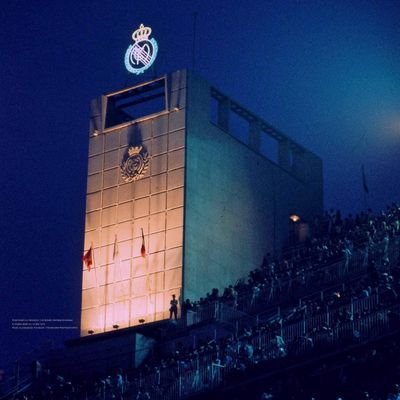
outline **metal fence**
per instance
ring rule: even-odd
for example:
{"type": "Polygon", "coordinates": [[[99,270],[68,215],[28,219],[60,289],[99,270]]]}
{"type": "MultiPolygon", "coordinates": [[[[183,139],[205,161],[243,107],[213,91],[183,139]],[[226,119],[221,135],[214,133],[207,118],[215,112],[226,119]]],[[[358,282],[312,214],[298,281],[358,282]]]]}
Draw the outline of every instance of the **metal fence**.
{"type": "Polygon", "coordinates": [[[266,307],[270,308],[274,306],[282,307],[297,301],[303,297],[305,301],[316,290],[324,295],[324,288],[331,290],[331,286],[339,282],[350,281],[368,272],[369,261],[374,260],[375,268],[381,271],[389,271],[391,267],[397,266],[400,261],[400,240],[399,236],[394,236],[388,244],[384,242],[376,243],[373,247],[355,251],[348,259],[343,259],[332,264],[320,266],[315,266],[303,269],[298,275],[274,281],[269,286],[263,285],[256,297],[251,289],[239,296],[236,301],[225,301],[221,300],[200,306],[196,309],[188,312],[187,326],[216,319],[225,322],[241,319],[245,313],[246,315],[264,312],[266,307]]]}
{"type": "MultiPolygon", "coordinates": [[[[298,276],[281,280],[263,288],[258,296],[254,296],[252,292],[244,293],[233,303],[217,301],[188,312],[185,323],[189,326],[204,322],[216,320],[230,327],[231,331],[236,338],[244,327],[249,326],[253,328],[253,335],[244,340],[257,351],[264,361],[286,356],[288,351],[294,354],[301,354],[317,345],[337,344],[377,337],[390,329],[388,318],[388,308],[376,311],[382,294],[377,291],[369,297],[331,306],[314,315],[305,314],[298,320],[283,321],[281,317],[283,305],[297,302],[301,303],[314,296],[326,296],[328,291],[338,282],[348,280],[366,273],[370,259],[374,259],[376,268],[384,272],[399,264],[400,257],[400,241],[398,235],[389,241],[375,244],[373,248],[355,251],[350,258],[316,268],[304,269],[298,276]],[[279,329],[272,332],[258,329],[264,322],[272,320],[280,321],[279,329]],[[349,314],[349,319],[335,324],[338,313],[349,314]],[[306,293],[320,291],[304,297],[306,293]],[[369,310],[370,314],[365,314],[365,310],[369,310]]],[[[134,397],[125,398],[136,398],[138,391],[147,391],[152,399],[165,399],[178,400],[203,390],[208,390],[225,382],[227,377],[238,365],[221,363],[222,357],[238,358],[244,342],[237,339],[235,348],[230,348],[231,354],[214,351],[198,354],[197,358],[181,362],[176,365],[167,367],[145,376],[135,377],[127,387],[134,397]]],[[[103,388],[100,397],[106,399],[112,391],[103,388]]],[[[17,390],[21,385],[23,379],[25,385],[26,376],[17,376],[17,390]]]]}
{"type": "Polygon", "coordinates": [[[166,368],[158,373],[156,379],[154,374],[142,378],[136,390],[147,391],[152,399],[163,399],[178,400],[202,391],[206,391],[223,384],[233,371],[257,362],[304,354],[317,347],[321,349],[330,349],[374,339],[386,334],[392,329],[388,315],[392,312],[400,312],[399,304],[379,310],[379,294],[377,293],[370,297],[356,300],[302,319],[294,321],[281,321],[278,327],[272,330],[260,328],[254,330],[251,336],[238,338],[224,349],[214,349],[198,355],[196,359],[180,361],[176,366],[166,368]],[[339,321],[337,316],[339,312],[347,312],[349,317],[345,320],[339,321]],[[250,345],[253,350],[251,355],[243,353],[243,349],[250,345]],[[369,314],[362,314],[358,311],[369,309],[369,314]]]}

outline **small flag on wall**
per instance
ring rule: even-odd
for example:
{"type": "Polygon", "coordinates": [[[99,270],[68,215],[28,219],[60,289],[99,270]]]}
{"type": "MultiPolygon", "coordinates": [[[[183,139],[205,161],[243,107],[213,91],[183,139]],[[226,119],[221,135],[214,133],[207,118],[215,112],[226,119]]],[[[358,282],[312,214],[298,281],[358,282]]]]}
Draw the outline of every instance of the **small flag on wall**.
{"type": "Polygon", "coordinates": [[[117,239],[117,235],[115,235],[115,238],[113,252],[113,261],[115,261],[118,256],[119,252],[117,239]]]}
{"type": "Polygon", "coordinates": [[[84,264],[88,269],[89,272],[93,263],[93,256],[92,245],[87,252],[86,252],[82,258],[82,260],[84,264]]]}
{"type": "Polygon", "coordinates": [[[143,228],[141,228],[142,235],[142,239],[141,254],[142,257],[146,257],[146,253],[145,242],[144,237],[143,228]]]}
{"type": "Polygon", "coordinates": [[[364,165],[362,165],[362,179],[363,189],[365,193],[369,193],[369,191],[366,180],[364,169],[364,165]]]}

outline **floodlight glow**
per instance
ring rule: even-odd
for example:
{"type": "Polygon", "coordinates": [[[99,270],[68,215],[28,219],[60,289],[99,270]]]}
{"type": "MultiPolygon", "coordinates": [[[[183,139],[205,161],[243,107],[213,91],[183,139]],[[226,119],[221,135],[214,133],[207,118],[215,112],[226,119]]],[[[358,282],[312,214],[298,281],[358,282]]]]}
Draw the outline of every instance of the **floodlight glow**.
{"type": "Polygon", "coordinates": [[[158,44],[154,38],[148,39],[152,31],[150,27],[145,27],[142,23],[137,30],[133,32],[132,37],[134,41],[134,44],[130,45],[126,51],[124,60],[125,66],[128,71],[137,75],[141,74],[151,66],[155,60],[158,50],[158,44]]]}

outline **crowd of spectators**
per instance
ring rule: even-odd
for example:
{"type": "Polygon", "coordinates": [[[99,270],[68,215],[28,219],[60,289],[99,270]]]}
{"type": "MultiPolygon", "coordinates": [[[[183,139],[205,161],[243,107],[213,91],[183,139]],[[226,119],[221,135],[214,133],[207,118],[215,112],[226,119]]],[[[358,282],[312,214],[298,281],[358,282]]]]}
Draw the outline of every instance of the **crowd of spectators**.
{"type": "MultiPolygon", "coordinates": [[[[240,308],[242,299],[251,298],[251,305],[255,305],[262,296],[264,304],[270,300],[274,292],[281,289],[285,281],[287,290],[293,291],[296,286],[303,285],[308,277],[315,277],[316,271],[324,272],[326,266],[345,259],[344,269],[348,268],[350,262],[355,252],[361,252],[363,256],[363,262],[366,267],[376,256],[382,256],[382,262],[389,263],[389,255],[388,251],[390,238],[400,235],[400,207],[394,203],[377,215],[373,215],[370,209],[367,213],[362,212],[354,217],[350,214],[347,218],[342,219],[340,211],[334,211],[326,212],[323,217],[314,219],[311,229],[312,235],[302,244],[287,250],[281,258],[273,258],[269,253],[265,256],[260,267],[250,272],[247,281],[243,279],[225,288],[222,293],[216,288],[212,289],[205,297],[193,302],[188,299],[182,304],[182,312],[184,316],[189,310],[195,310],[217,301],[229,303],[240,308]]],[[[320,277],[324,278],[323,272],[320,277]]]]}
{"type": "Polygon", "coordinates": [[[400,347],[398,335],[389,339],[382,340],[335,356],[321,364],[316,364],[306,368],[302,372],[296,371],[289,374],[285,377],[284,382],[271,379],[268,387],[264,386],[260,393],[259,388],[253,391],[251,398],[255,400],[269,399],[274,400],[394,400],[400,400],[400,364],[399,360],[400,354],[400,347]]]}
{"type": "MultiPolygon", "coordinates": [[[[84,379],[74,382],[59,375],[55,375],[44,369],[29,392],[19,395],[21,399],[79,399],[83,398],[122,399],[161,399],[171,396],[171,387],[178,382],[178,377],[191,375],[192,390],[209,388],[227,378],[226,371],[230,371],[230,375],[243,374],[262,364],[267,366],[309,354],[339,339],[339,331],[342,326],[351,326],[351,344],[367,340],[356,328],[369,316],[382,310],[389,328],[400,328],[400,316],[392,306],[400,304],[400,265],[393,264],[389,250],[389,242],[400,235],[400,208],[394,204],[383,212],[375,216],[370,212],[342,219],[340,212],[328,212],[321,218],[315,220],[312,229],[313,234],[303,246],[297,246],[280,259],[273,259],[269,254],[265,257],[260,268],[250,272],[248,279],[229,286],[220,294],[216,288],[194,304],[188,299],[181,305],[184,316],[187,312],[214,302],[225,302],[237,308],[242,298],[248,298],[253,305],[259,297],[268,297],[266,288],[277,287],[282,280],[304,279],[307,270],[320,270],[340,260],[347,268],[355,252],[362,252],[365,274],[354,282],[337,282],[339,287],[327,295],[316,297],[304,297],[291,306],[281,310],[280,314],[241,328],[223,337],[206,337],[194,346],[177,345],[174,351],[167,354],[160,351],[151,355],[140,368],[129,371],[118,370],[105,378],[93,380],[84,379]],[[291,336],[289,328],[301,326],[302,330],[291,336]],[[378,269],[377,260],[388,269],[378,269]],[[195,374],[201,369],[206,372],[200,377],[195,374]]],[[[272,396],[274,394],[265,392],[263,396],[272,396]]]]}

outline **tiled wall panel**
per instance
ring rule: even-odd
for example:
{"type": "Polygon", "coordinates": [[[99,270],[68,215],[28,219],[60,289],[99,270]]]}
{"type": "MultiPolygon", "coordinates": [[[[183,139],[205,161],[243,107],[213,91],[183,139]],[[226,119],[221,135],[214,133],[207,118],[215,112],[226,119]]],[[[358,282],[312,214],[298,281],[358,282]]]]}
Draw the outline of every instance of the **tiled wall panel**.
{"type": "Polygon", "coordinates": [[[183,86],[173,92],[179,109],[125,127],[110,130],[90,138],[84,247],[86,252],[92,245],[94,251],[93,264],[90,270],[83,268],[81,334],[86,335],[90,329],[96,333],[113,330],[113,326],[125,327],[139,324],[139,318],[148,322],[169,317],[169,302],[173,293],[179,298],[182,282],[183,229],[184,199],[185,137],[185,90],[183,86]],[[121,174],[121,160],[126,159],[129,146],[142,146],[149,153],[149,165],[141,179],[130,183],[125,182],[121,174]],[[145,258],[141,254],[142,243],[145,247],[145,258]],[[140,138],[140,143],[133,143],[131,138],[140,138]]]}

